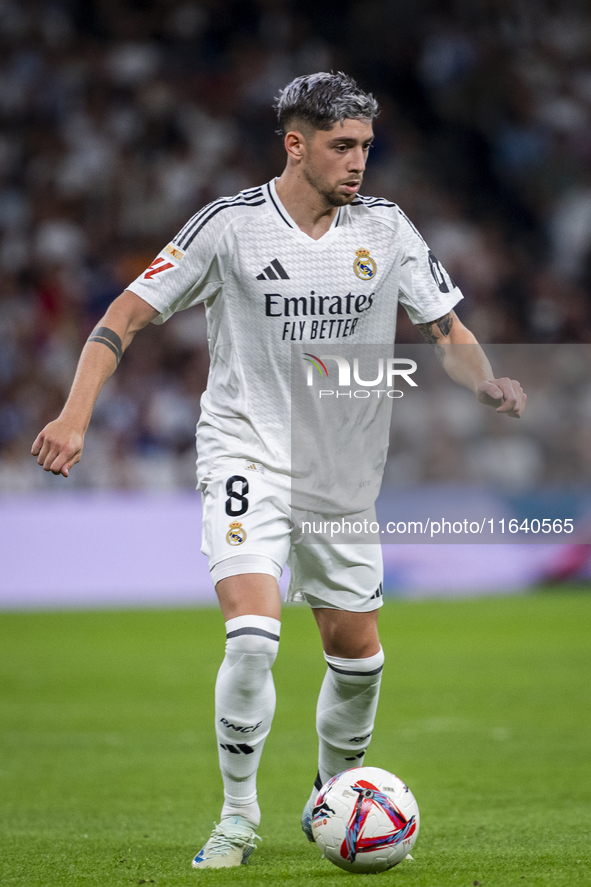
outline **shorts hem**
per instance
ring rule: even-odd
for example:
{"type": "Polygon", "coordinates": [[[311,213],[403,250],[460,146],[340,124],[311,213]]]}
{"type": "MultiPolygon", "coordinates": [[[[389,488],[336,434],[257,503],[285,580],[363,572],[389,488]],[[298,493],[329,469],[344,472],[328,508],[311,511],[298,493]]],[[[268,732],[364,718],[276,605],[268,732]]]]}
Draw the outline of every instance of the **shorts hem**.
{"type": "Polygon", "coordinates": [[[223,579],[232,576],[257,573],[271,575],[278,581],[282,573],[282,567],[275,561],[267,555],[262,555],[249,552],[249,555],[230,555],[219,560],[214,564],[210,565],[209,569],[214,585],[223,579]],[[249,562],[247,559],[252,554],[253,560],[249,562]],[[228,563],[234,561],[234,563],[228,563]]]}
{"type": "Polygon", "coordinates": [[[368,612],[372,612],[382,607],[384,602],[382,595],[377,599],[366,601],[360,606],[354,608],[337,605],[331,602],[323,602],[316,596],[307,594],[305,591],[295,589],[295,590],[290,589],[285,602],[302,601],[308,604],[311,609],[331,609],[357,613],[368,612]],[[373,606],[366,606],[371,603],[373,606]]]}

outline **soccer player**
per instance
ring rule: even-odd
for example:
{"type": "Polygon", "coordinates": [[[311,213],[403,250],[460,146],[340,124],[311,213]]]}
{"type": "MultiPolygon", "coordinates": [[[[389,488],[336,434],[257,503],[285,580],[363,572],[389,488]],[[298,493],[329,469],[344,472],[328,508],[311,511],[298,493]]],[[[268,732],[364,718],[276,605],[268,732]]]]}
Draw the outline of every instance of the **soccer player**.
{"type": "MultiPolygon", "coordinates": [[[[31,450],[45,470],[66,476],[80,457],[95,399],[137,332],[150,322],[163,323],[175,312],[204,302],[208,321],[210,371],[198,427],[198,484],[203,496],[203,546],[226,624],[226,649],[215,687],[216,733],[225,795],[220,822],[192,864],[197,869],[235,866],[246,862],[253,848],[260,816],[256,790],[257,769],[274,714],[275,693],[271,670],[278,651],[281,607],[278,580],[288,557],[292,575],[288,598],[305,598],[314,610],[328,667],[317,704],[318,774],[302,817],[302,829],[312,841],[312,808],[321,784],[338,772],[361,764],[372,735],[384,658],[376,626],[382,591],[381,546],[363,543],[292,544],[290,401],[291,350],[299,342],[308,355],[313,346],[362,345],[394,341],[397,304],[401,302],[452,378],[475,393],[478,400],[511,417],[520,417],[527,398],[516,380],[495,378],[486,356],[452,309],[463,297],[403,212],[392,201],[359,196],[378,107],[376,101],[345,74],[320,73],[297,78],[282,91],[276,105],[288,160],[281,176],[268,183],[216,201],[197,212],[143,273],[112,304],[83,349],[72,389],[61,415],[40,433],[31,450]]],[[[307,489],[318,487],[317,512],[346,514],[338,481],[329,486],[318,476],[307,489]]],[[[381,464],[352,509],[357,514],[371,509],[379,488],[381,464]]]]}

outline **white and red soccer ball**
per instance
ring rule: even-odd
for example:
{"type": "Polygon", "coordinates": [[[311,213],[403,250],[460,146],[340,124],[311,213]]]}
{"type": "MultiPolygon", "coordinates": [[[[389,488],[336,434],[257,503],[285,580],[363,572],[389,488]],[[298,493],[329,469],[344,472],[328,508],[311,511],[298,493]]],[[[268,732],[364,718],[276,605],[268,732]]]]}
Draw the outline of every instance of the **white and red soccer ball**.
{"type": "Polygon", "coordinates": [[[403,860],[410,852],[418,836],[420,821],[418,805],[412,793],[400,779],[388,771],[374,767],[352,768],[333,777],[322,787],[313,810],[312,827],[315,840],[325,857],[341,868],[351,872],[364,873],[375,873],[388,870],[403,860]]]}

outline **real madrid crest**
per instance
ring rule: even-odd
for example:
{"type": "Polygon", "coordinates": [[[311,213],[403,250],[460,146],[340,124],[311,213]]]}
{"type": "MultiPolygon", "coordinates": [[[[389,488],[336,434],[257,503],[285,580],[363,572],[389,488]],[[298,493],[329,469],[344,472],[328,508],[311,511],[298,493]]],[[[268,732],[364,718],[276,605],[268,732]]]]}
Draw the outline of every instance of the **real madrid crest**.
{"type": "Polygon", "coordinates": [[[367,280],[371,279],[375,276],[377,269],[376,263],[370,255],[370,251],[366,249],[358,249],[356,252],[356,259],[353,266],[355,274],[362,280],[367,280]]]}
{"type": "Polygon", "coordinates": [[[247,535],[241,523],[237,521],[230,522],[230,528],[226,535],[226,540],[229,545],[241,545],[246,539],[247,535]]]}

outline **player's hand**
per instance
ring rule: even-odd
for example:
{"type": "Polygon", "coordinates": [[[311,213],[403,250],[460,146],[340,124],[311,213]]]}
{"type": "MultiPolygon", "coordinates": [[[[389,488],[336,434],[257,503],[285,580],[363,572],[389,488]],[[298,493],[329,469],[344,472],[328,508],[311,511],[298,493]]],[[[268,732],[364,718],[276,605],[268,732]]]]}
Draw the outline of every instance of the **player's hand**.
{"type": "Polygon", "coordinates": [[[32,455],[37,456],[37,462],[46,471],[50,471],[55,475],[62,475],[67,478],[73,465],[80,461],[82,451],[84,443],[84,435],[72,427],[71,423],[59,418],[46,426],[40,433],[33,444],[31,451],[32,455]]]}
{"type": "Polygon", "coordinates": [[[497,412],[506,414],[510,417],[520,418],[524,411],[527,397],[518,381],[505,378],[482,382],[478,387],[476,393],[478,400],[482,403],[496,408],[497,412]]]}

